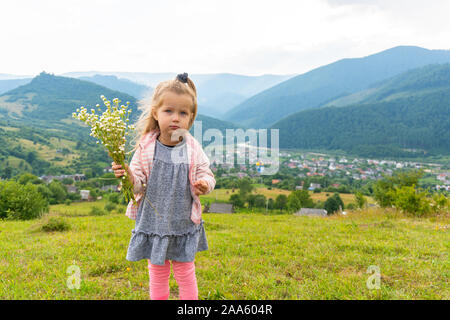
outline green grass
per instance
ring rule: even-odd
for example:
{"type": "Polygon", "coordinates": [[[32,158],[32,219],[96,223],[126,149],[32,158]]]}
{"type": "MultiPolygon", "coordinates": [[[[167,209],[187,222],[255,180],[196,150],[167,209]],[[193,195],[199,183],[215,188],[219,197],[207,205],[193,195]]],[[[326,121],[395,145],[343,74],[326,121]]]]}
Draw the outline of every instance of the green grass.
{"type": "MultiPolygon", "coordinates": [[[[347,216],[303,217],[289,215],[239,214],[204,214],[209,250],[196,253],[196,271],[200,299],[449,299],[449,217],[431,218],[410,218],[391,211],[369,209],[365,211],[351,212],[347,216]],[[366,271],[372,265],[377,266],[381,274],[381,289],[368,289],[366,283],[371,274],[366,271]]],[[[90,206],[97,205],[103,208],[104,203],[81,203],[77,206],[51,206],[51,213],[42,219],[29,221],[0,221],[0,299],[149,299],[147,261],[129,262],[125,258],[134,222],[125,216],[123,211],[102,216],[89,216],[90,206]],[[64,211],[64,219],[71,227],[65,231],[44,232],[41,228],[43,222],[54,216],[64,211]],[[71,274],[66,272],[71,265],[79,266],[81,281],[79,289],[69,289],[67,281],[71,274]]],[[[170,280],[171,299],[178,299],[178,287],[172,272],[170,280]]]]}

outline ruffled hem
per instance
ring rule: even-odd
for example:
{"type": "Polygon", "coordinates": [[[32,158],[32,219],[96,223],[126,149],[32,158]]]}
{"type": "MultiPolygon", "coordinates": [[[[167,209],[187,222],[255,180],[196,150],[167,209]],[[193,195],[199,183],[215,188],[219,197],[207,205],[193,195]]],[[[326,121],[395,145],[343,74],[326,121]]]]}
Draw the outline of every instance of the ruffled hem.
{"type": "Polygon", "coordinates": [[[161,235],[153,233],[137,232],[132,231],[133,235],[131,237],[126,259],[130,261],[138,261],[144,259],[149,259],[152,264],[164,265],[166,259],[175,260],[184,262],[193,261],[195,257],[196,252],[203,251],[208,249],[207,241],[205,231],[202,223],[200,227],[193,231],[181,234],[177,234],[161,235]]]}
{"type": "Polygon", "coordinates": [[[157,236],[161,238],[170,237],[177,237],[189,235],[192,235],[204,230],[204,222],[203,219],[200,223],[194,226],[195,229],[187,232],[177,233],[165,234],[161,234],[153,232],[146,232],[142,231],[136,232],[134,228],[132,231],[132,237],[134,237],[140,234],[144,234],[150,236],[157,236]]]}

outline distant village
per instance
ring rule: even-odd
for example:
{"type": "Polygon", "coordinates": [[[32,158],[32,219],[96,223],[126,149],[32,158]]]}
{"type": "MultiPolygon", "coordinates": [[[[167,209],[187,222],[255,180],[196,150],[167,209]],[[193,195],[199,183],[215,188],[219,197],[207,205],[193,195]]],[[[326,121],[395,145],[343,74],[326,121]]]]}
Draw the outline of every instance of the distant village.
{"type": "MultiPolygon", "coordinates": [[[[377,180],[382,178],[382,174],[387,175],[391,175],[395,170],[407,168],[416,169],[423,169],[425,173],[432,175],[435,179],[436,183],[434,188],[437,190],[443,190],[450,191],[450,171],[445,171],[440,164],[424,163],[405,161],[379,160],[358,158],[348,159],[344,157],[337,158],[323,154],[313,153],[297,153],[279,152],[280,165],[280,169],[284,167],[294,169],[300,169],[302,173],[297,173],[297,177],[323,176],[338,177],[349,176],[356,180],[365,180],[370,179],[377,180]]],[[[211,164],[211,170],[216,173],[219,167],[227,172],[220,175],[223,177],[232,176],[240,178],[247,177],[255,177],[260,176],[264,169],[264,165],[270,165],[270,162],[262,163],[260,167],[256,170],[247,164],[240,164],[237,172],[230,172],[234,165],[227,163],[218,163],[214,160],[211,164]]],[[[62,175],[56,176],[48,175],[44,175],[39,178],[49,184],[54,179],[62,181],[65,178],[69,178],[75,181],[82,181],[86,180],[85,174],[74,174],[72,175],[62,175]]],[[[79,190],[73,184],[66,187],[68,192],[81,194],[81,200],[93,200],[89,193],[89,190],[79,190]]],[[[105,191],[120,192],[118,185],[114,184],[101,186],[100,190],[105,191]]],[[[321,189],[321,185],[317,183],[311,183],[307,190],[321,189]]],[[[112,167],[107,167],[102,170],[105,172],[113,172],[112,167]]],[[[282,181],[279,179],[272,179],[272,184],[275,185],[282,181]]],[[[252,163],[258,163],[258,158],[248,159],[252,163]]],[[[249,157],[249,153],[245,152],[242,156],[249,157]]],[[[303,185],[298,185],[296,189],[302,189],[303,185]]],[[[339,187],[339,184],[333,184],[334,187],[339,187]]],[[[239,149],[236,154],[239,154],[239,149]]]]}
{"type": "MultiPolygon", "coordinates": [[[[298,169],[303,172],[296,174],[300,178],[316,176],[342,177],[347,176],[357,180],[375,180],[382,179],[384,175],[391,176],[395,170],[404,169],[422,169],[428,175],[435,179],[434,189],[450,191],[450,170],[441,164],[413,162],[410,161],[356,158],[350,159],[346,157],[335,157],[322,154],[309,152],[305,153],[299,153],[279,152],[280,169],[284,167],[294,169],[298,169]]],[[[264,170],[264,166],[258,168],[259,170],[252,170],[250,165],[246,164],[239,164],[239,172],[228,173],[222,174],[222,177],[229,176],[234,176],[241,178],[246,176],[253,177],[258,176],[264,170]]],[[[246,151],[241,153],[238,147],[236,151],[236,156],[247,157],[250,163],[256,163],[260,160],[254,156],[252,159],[252,153],[246,151]]],[[[216,163],[214,160],[210,166],[215,173],[219,167],[228,170],[234,166],[228,163],[216,163]]],[[[322,186],[312,182],[308,189],[313,190],[322,186]]],[[[272,184],[276,184],[282,181],[278,179],[272,179],[272,184]]],[[[262,165],[270,165],[270,161],[268,161],[262,165]]],[[[296,189],[302,189],[302,186],[296,186],[296,189]]],[[[339,184],[333,184],[334,187],[339,187],[339,184]]],[[[246,144],[247,147],[256,148],[246,144]]],[[[233,157],[229,153],[227,157],[233,157]]]]}

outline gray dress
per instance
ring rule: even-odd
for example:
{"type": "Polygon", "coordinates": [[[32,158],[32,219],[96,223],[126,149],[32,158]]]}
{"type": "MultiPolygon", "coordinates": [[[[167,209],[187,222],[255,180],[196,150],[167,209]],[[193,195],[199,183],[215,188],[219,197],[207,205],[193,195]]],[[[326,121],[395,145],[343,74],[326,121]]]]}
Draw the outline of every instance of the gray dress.
{"type": "Polygon", "coordinates": [[[164,265],[166,260],[174,260],[182,262],[189,262],[194,261],[196,252],[207,250],[208,246],[203,221],[197,226],[190,218],[193,199],[191,193],[188,175],[189,169],[185,139],[174,147],[167,146],[156,140],[154,157],[152,169],[147,184],[146,193],[139,205],[135,223],[128,249],[126,259],[130,261],[138,261],[142,259],[149,259],[152,264],[164,265]],[[177,152],[176,156],[171,152],[177,152]]]}

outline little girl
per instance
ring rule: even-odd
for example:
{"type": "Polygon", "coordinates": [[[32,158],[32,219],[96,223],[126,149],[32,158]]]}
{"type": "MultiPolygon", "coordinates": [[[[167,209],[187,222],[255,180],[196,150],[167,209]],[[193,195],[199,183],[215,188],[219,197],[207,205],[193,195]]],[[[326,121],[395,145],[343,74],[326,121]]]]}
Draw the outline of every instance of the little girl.
{"type": "Polygon", "coordinates": [[[199,300],[194,261],[196,252],[207,250],[208,246],[203,222],[201,218],[202,210],[199,195],[209,193],[214,189],[216,182],[209,167],[210,163],[200,144],[189,132],[197,113],[197,92],[194,84],[187,74],[178,74],[174,80],[164,81],[158,84],[153,93],[149,107],[145,108],[136,125],[138,143],[129,166],[125,164],[125,170],[113,162],[112,167],[117,178],[123,176],[126,170],[133,183],[136,206],[130,200],[126,212],[128,217],[136,221],[129,244],[126,259],[130,261],[148,260],[150,283],[150,299],[168,300],[169,295],[170,259],[174,272],[174,277],[179,285],[179,300],[199,300]]]}

